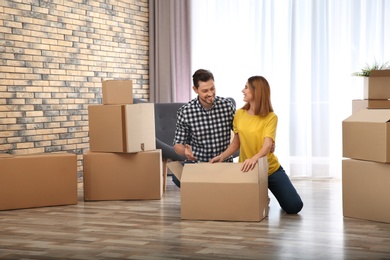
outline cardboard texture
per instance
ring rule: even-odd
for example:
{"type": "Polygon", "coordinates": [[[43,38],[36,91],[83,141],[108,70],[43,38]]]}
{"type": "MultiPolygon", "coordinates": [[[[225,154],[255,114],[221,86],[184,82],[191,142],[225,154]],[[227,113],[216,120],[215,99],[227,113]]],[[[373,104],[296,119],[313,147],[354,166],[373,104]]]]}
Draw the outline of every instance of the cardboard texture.
{"type": "Polygon", "coordinates": [[[380,99],[365,99],[363,100],[353,100],[352,103],[352,113],[354,113],[362,109],[390,109],[390,100],[380,99]]]}
{"type": "Polygon", "coordinates": [[[151,151],[156,149],[155,138],[155,128],[154,107],[154,103],[139,103],[141,104],[119,105],[91,105],[88,107],[89,131],[89,136],[90,150],[96,152],[116,152],[131,153],[145,151],[151,151]]]}
{"type": "Polygon", "coordinates": [[[390,162],[390,127],[389,123],[390,117],[390,109],[361,109],[353,114],[342,122],[343,155],[343,157],[349,158],[379,162],[388,163],[390,162]]]}
{"type": "Polygon", "coordinates": [[[102,82],[102,103],[106,105],[125,104],[133,104],[132,81],[130,80],[107,80],[102,82]]]}
{"type": "Polygon", "coordinates": [[[162,193],[162,163],[161,150],[153,150],[155,151],[142,152],[129,154],[123,153],[105,153],[87,152],[84,156],[83,180],[84,182],[84,201],[109,200],[138,200],[161,199],[162,193]]]}
{"type": "Polygon", "coordinates": [[[18,156],[0,156],[0,210],[29,208],[75,204],[78,202],[77,191],[77,157],[75,154],[61,153],[55,153],[51,154],[22,155],[18,156]]]}
{"type": "Polygon", "coordinates": [[[212,164],[208,163],[186,164],[183,168],[179,162],[171,162],[167,164],[168,167],[181,182],[181,219],[204,220],[245,221],[260,221],[268,216],[268,164],[267,159],[263,156],[254,170],[245,173],[241,171],[242,163],[218,163],[212,164]]]}
{"type": "Polygon", "coordinates": [[[370,76],[364,78],[364,99],[390,99],[390,70],[374,70],[370,72],[370,76]]]}
{"type": "Polygon", "coordinates": [[[390,223],[390,169],[390,164],[350,159],[345,159],[342,163],[342,183],[343,205],[343,216],[348,217],[370,220],[374,221],[390,223]]]}

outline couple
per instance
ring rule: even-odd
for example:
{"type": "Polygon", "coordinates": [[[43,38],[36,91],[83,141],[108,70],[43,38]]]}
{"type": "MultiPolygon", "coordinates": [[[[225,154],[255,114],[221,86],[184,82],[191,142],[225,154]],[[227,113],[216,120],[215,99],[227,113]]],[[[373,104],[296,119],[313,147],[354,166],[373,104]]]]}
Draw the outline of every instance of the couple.
{"type": "MultiPolygon", "coordinates": [[[[273,110],[270,97],[270,87],[266,79],[261,76],[253,76],[248,79],[243,90],[245,105],[237,111],[231,100],[216,96],[213,74],[209,70],[200,69],[193,74],[193,90],[198,96],[179,109],[177,115],[177,122],[174,143],[174,148],[177,154],[185,156],[188,161],[195,161],[216,163],[233,161],[232,155],[239,149],[240,153],[239,162],[243,163],[241,171],[246,172],[254,168],[259,158],[267,155],[269,166],[268,188],[275,196],[283,210],[289,214],[296,214],[303,208],[303,203],[299,195],[273,152],[277,125],[277,117],[273,110]],[[234,133],[234,137],[231,142],[231,129],[234,133]]],[[[180,188],[180,183],[173,174],[173,182],[180,188]]]]}

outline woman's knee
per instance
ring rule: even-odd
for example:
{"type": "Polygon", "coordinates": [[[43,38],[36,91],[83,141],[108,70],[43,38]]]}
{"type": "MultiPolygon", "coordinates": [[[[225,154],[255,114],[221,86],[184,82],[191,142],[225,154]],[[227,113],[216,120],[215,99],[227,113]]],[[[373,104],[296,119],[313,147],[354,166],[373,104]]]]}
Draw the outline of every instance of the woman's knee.
{"type": "Polygon", "coordinates": [[[284,211],[288,214],[297,214],[302,210],[303,206],[303,202],[302,201],[298,201],[294,203],[290,203],[284,207],[283,208],[284,211]]]}

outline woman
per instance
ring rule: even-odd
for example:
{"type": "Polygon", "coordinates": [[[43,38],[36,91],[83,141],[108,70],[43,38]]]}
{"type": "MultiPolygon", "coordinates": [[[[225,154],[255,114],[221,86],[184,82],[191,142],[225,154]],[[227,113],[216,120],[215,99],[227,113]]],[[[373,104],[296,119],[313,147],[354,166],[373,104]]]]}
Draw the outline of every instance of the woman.
{"type": "Polygon", "coordinates": [[[233,122],[233,129],[235,134],[233,140],[227,149],[219,155],[213,158],[210,162],[222,162],[240,148],[239,162],[243,162],[242,171],[246,172],[254,168],[260,157],[267,156],[269,165],[268,180],[268,187],[278,201],[282,209],[289,214],[297,214],[303,208],[303,203],[300,197],[274,153],[269,153],[275,141],[277,122],[277,116],[273,111],[270,96],[270,87],[266,79],[261,76],[254,76],[249,78],[243,90],[245,104],[241,109],[237,110],[233,122]]]}

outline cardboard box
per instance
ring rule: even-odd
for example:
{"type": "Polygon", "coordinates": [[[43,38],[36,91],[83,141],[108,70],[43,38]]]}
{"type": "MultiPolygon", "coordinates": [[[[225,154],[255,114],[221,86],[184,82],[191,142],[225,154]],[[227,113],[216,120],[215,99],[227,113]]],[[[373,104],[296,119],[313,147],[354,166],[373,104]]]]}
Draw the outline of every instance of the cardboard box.
{"type": "Polygon", "coordinates": [[[380,99],[365,99],[363,100],[353,100],[352,103],[352,113],[354,113],[362,109],[390,109],[390,100],[380,99]]]}
{"type": "Polygon", "coordinates": [[[63,205],[73,204],[77,204],[78,200],[77,193],[77,157],[75,154],[61,153],[54,153],[52,154],[43,154],[16,156],[4,155],[0,156],[0,210],[28,208],[63,205]]]}
{"type": "Polygon", "coordinates": [[[342,183],[343,205],[343,214],[345,217],[349,217],[377,221],[390,223],[390,164],[388,164],[359,160],[347,159],[342,161],[342,183]]]}
{"type": "Polygon", "coordinates": [[[390,127],[389,123],[390,117],[390,109],[361,109],[346,119],[342,123],[343,154],[343,156],[348,158],[372,161],[387,163],[390,162],[390,127]]]}
{"type": "Polygon", "coordinates": [[[254,170],[245,173],[241,171],[242,163],[217,163],[213,164],[207,163],[187,164],[183,167],[179,161],[171,162],[167,164],[169,168],[181,182],[181,219],[204,220],[248,221],[260,221],[268,216],[268,166],[267,157],[262,157],[254,170]]]}
{"type": "Polygon", "coordinates": [[[105,153],[87,152],[84,156],[83,180],[84,184],[84,201],[109,200],[138,200],[161,199],[162,193],[162,165],[161,150],[154,151],[142,152],[129,154],[123,153],[105,153]]]}
{"type": "Polygon", "coordinates": [[[390,70],[374,70],[370,72],[370,76],[364,78],[364,99],[390,99],[390,70]]]}
{"type": "Polygon", "coordinates": [[[130,80],[107,80],[102,82],[102,103],[106,105],[117,104],[133,104],[132,81],[130,80]]]}
{"type": "Polygon", "coordinates": [[[151,151],[156,149],[155,138],[155,128],[154,107],[154,103],[139,103],[141,104],[121,105],[91,105],[88,107],[89,119],[89,136],[90,150],[97,152],[119,152],[130,153],[144,151],[151,151]]]}

